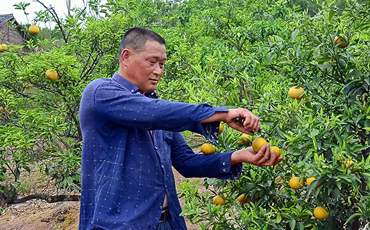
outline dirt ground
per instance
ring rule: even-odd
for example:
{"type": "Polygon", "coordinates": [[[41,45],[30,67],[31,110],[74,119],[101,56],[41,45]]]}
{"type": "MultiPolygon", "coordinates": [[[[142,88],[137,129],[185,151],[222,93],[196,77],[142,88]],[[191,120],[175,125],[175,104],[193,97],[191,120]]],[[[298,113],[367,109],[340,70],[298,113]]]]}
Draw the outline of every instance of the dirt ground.
{"type": "MultiPolygon", "coordinates": [[[[12,205],[4,209],[0,217],[0,230],[70,230],[74,230],[78,229],[79,207],[79,202],[67,201],[69,202],[47,203],[46,201],[38,200],[31,200],[24,203],[12,205]]],[[[176,185],[179,186],[185,179],[174,169],[173,169],[176,180],[176,185]]],[[[186,220],[188,230],[195,230],[200,229],[199,226],[191,224],[189,220],[186,220]]],[[[181,206],[183,206],[185,200],[180,199],[181,206]]]]}

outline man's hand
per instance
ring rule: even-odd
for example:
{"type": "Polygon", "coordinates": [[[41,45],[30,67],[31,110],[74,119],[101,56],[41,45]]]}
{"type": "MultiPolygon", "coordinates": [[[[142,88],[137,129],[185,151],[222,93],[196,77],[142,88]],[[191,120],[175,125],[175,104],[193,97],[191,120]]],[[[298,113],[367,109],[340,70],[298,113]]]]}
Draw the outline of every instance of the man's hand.
{"type": "Polygon", "coordinates": [[[233,153],[231,157],[231,165],[239,163],[244,162],[258,166],[273,166],[279,163],[283,158],[284,157],[277,157],[274,151],[271,154],[270,149],[270,144],[263,146],[258,153],[254,152],[253,148],[249,147],[245,149],[238,150],[233,153]]]}
{"type": "Polygon", "coordinates": [[[244,109],[229,109],[229,113],[226,113],[225,120],[224,122],[228,124],[228,126],[234,129],[239,131],[250,135],[254,135],[253,131],[256,131],[260,130],[260,119],[249,111],[250,110],[244,109]],[[235,119],[238,118],[241,120],[244,119],[244,123],[241,126],[236,123],[234,119],[235,119]]]}

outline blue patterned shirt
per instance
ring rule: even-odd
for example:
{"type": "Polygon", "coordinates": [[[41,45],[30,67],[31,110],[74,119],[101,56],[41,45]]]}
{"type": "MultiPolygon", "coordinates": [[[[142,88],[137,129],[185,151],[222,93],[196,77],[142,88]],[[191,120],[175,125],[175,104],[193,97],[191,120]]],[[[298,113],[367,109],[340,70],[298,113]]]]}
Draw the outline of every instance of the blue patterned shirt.
{"type": "Polygon", "coordinates": [[[201,125],[200,121],[219,111],[227,111],[226,108],[212,106],[205,104],[198,105],[160,100],[156,98],[155,92],[143,95],[137,87],[116,73],[111,79],[98,79],[91,82],[86,88],[83,93],[80,106],[80,122],[83,135],[82,164],[82,181],[79,230],[96,229],[154,230],[158,225],[164,199],[167,192],[169,204],[169,209],[175,230],[186,229],[184,218],[180,216],[181,208],[178,199],[173,175],[172,166],[185,177],[203,177],[236,178],[241,170],[241,164],[231,166],[231,152],[219,154],[206,155],[194,153],[185,140],[180,131],[189,130],[209,137],[217,135],[214,128],[219,126],[219,122],[201,125]]]}

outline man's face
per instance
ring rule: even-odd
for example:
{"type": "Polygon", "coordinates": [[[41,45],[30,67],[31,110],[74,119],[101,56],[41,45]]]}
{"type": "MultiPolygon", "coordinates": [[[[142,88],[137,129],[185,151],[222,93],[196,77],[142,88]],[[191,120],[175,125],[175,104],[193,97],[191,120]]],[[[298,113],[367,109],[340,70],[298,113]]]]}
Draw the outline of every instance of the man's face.
{"type": "Polygon", "coordinates": [[[166,51],[165,46],[155,41],[146,41],[144,50],[140,52],[135,52],[129,51],[126,60],[122,53],[126,69],[126,74],[125,74],[129,81],[136,85],[142,93],[146,93],[154,91],[156,88],[158,83],[164,72],[164,65],[166,61],[166,51]]]}

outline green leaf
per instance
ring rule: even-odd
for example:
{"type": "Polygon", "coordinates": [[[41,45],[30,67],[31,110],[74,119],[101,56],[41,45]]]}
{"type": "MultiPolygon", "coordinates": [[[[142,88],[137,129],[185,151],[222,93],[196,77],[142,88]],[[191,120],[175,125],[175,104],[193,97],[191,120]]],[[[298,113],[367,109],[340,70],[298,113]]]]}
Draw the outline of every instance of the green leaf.
{"type": "Polygon", "coordinates": [[[304,228],[304,223],[300,222],[297,224],[299,230],[303,230],[304,228]]]}
{"type": "Polygon", "coordinates": [[[282,218],[280,213],[277,213],[277,217],[276,222],[279,223],[281,222],[282,218]]]}
{"type": "Polygon", "coordinates": [[[341,145],[343,144],[343,140],[340,134],[335,130],[333,131],[335,136],[338,141],[338,144],[341,145]]]}
{"type": "Polygon", "coordinates": [[[346,225],[348,223],[354,218],[358,216],[364,215],[361,213],[356,213],[352,215],[347,219],[347,220],[344,225],[346,225]]]}
{"type": "Polygon", "coordinates": [[[289,225],[291,229],[294,229],[296,225],[296,221],[294,219],[290,219],[292,220],[289,220],[289,225]]]}
{"type": "Polygon", "coordinates": [[[330,11],[330,12],[328,16],[328,20],[331,21],[336,12],[334,11],[330,11]]]}
{"type": "Polygon", "coordinates": [[[292,41],[294,41],[295,40],[297,35],[298,35],[299,31],[300,30],[296,29],[292,32],[292,41]]]}

